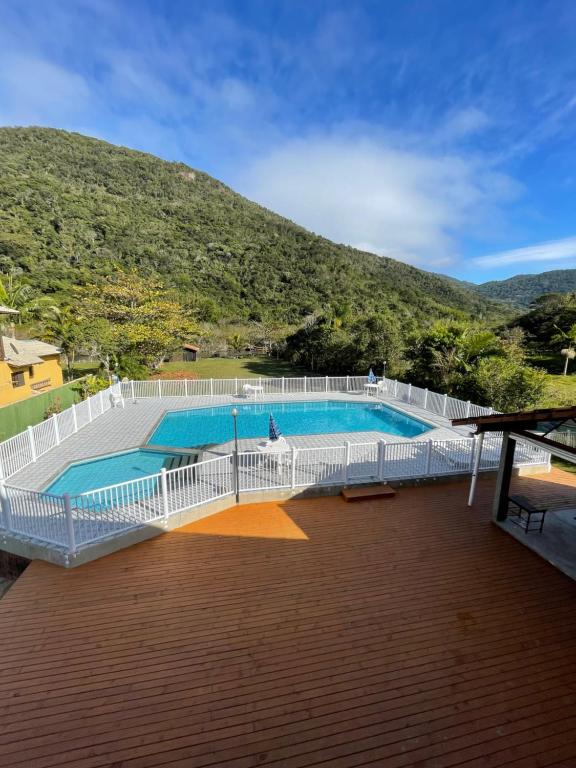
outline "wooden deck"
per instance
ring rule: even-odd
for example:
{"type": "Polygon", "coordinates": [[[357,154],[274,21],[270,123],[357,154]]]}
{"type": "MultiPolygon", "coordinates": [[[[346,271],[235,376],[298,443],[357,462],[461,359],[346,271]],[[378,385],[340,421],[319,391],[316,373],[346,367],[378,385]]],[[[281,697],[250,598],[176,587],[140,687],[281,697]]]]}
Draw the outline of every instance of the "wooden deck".
{"type": "MultiPolygon", "coordinates": [[[[492,482],[481,480],[475,510],[466,508],[467,483],[403,489],[394,501],[376,500],[349,505],[338,497],[239,507],[70,571],[40,562],[33,563],[0,603],[0,765],[12,768],[140,768],[217,766],[221,768],[363,766],[438,768],[576,766],[576,585],[488,521],[492,482]]],[[[558,504],[576,501],[575,477],[555,473],[516,481],[516,489],[531,498],[551,492],[558,504]]]]}

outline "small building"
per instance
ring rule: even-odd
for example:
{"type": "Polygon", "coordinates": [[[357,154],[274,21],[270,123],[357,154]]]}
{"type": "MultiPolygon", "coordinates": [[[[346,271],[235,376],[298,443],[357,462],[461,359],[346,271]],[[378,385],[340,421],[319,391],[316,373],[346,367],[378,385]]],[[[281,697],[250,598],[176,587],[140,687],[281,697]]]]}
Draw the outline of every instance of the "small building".
{"type": "Polygon", "coordinates": [[[53,345],[37,340],[22,340],[0,335],[0,407],[52,389],[63,384],[63,376],[60,364],[60,350],[53,345]]]}
{"type": "Polygon", "coordinates": [[[182,357],[183,361],[190,362],[194,362],[198,360],[199,347],[192,344],[182,344],[182,357]]]}

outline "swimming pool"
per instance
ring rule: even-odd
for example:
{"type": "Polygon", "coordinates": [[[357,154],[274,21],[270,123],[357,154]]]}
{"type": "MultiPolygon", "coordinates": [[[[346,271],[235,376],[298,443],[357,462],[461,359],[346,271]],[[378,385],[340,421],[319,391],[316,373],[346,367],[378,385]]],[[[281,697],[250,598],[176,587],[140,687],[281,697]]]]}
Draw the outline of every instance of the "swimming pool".
{"type": "MultiPolygon", "coordinates": [[[[431,425],[379,403],[332,401],[328,400],[281,403],[255,403],[235,406],[238,411],[238,438],[268,437],[269,413],[273,414],[280,430],[285,436],[376,431],[409,438],[413,438],[432,429],[431,425]]],[[[189,448],[212,444],[220,444],[233,439],[233,420],[231,416],[231,406],[215,407],[169,412],[163,418],[148,441],[149,445],[189,448]]]]}
{"type": "Polygon", "coordinates": [[[72,464],[51,483],[44,491],[59,495],[66,493],[74,495],[158,473],[173,458],[179,454],[164,451],[146,450],[138,449],[110,455],[72,464]]]}

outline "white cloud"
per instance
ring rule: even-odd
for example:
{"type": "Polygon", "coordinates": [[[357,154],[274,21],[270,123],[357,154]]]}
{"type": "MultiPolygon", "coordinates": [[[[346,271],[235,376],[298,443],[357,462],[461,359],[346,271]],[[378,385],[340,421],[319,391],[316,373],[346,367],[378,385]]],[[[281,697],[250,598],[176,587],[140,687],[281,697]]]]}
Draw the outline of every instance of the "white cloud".
{"type": "Polygon", "coordinates": [[[555,262],[567,259],[576,259],[576,237],[568,238],[540,243],[535,245],[491,254],[476,258],[475,263],[482,267],[504,266],[524,262],[555,262]]]}
{"type": "Polygon", "coordinates": [[[433,268],[445,266],[456,258],[458,251],[458,236],[479,228],[497,215],[497,206],[515,195],[519,188],[512,179],[491,169],[474,158],[401,148],[396,141],[346,135],[293,141],[255,161],[238,182],[241,191],[253,199],[312,230],[335,240],[383,255],[433,268]]]}

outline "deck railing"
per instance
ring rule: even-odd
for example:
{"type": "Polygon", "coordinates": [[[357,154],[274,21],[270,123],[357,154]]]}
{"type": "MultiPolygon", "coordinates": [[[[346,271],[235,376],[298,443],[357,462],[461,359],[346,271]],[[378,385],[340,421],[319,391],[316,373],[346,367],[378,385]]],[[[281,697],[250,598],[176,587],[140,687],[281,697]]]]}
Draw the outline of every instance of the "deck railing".
{"type": "MultiPolygon", "coordinates": [[[[69,497],[22,489],[8,484],[0,485],[1,526],[5,531],[28,537],[37,542],[58,546],[71,554],[87,545],[142,526],[166,526],[170,518],[186,510],[235,494],[235,459],[232,453],[190,465],[69,497]]],[[[477,444],[476,437],[453,440],[424,440],[388,443],[381,441],[314,448],[293,448],[282,454],[265,454],[258,452],[243,452],[238,455],[239,492],[318,486],[338,486],[359,483],[471,473],[477,444]]],[[[501,437],[487,435],[484,441],[480,471],[495,469],[499,461],[501,437]]],[[[548,455],[532,445],[519,442],[516,451],[515,466],[546,463],[548,455]]]]}
{"type": "MultiPolygon", "coordinates": [[[[115,385],[0,444],[0,517],[0,529],[48,546],[56,546],[70,555],[90,544],[142,526],[166,526],[173,516],[235,493],[235,457],[231,454],[70,497],[24,489],[5,481],[11,476],[112,408],[119,398],[129,399],[168,397],[220,397],[241,394],[243,385],[261,382],[264,394],[282,396],[344,392],[363,392],[368,377],[340,376],[261,379],[185,380],[130,381],[115,385]]],[[[477,442],[473,436],[449,440],[413,440],[402,442],[379,441],[310,448],[292,448],[284,454],[265,454],[255,451],[242,452],[238,457],[239,492],[318,486],[337,486],[357,483],[471,473],[477,442]]],[[[488,414],[493,410],[393,380],[383,379],[375,396],[413,405],[425,411],[449,418],[488,414]]],[[[550,455],[529,444],[517,442],[515,466],[547,463],[550,455]]],[[[494,469],[498,466],[501,435],[485,435],[480,470],[494,469]]]]}

